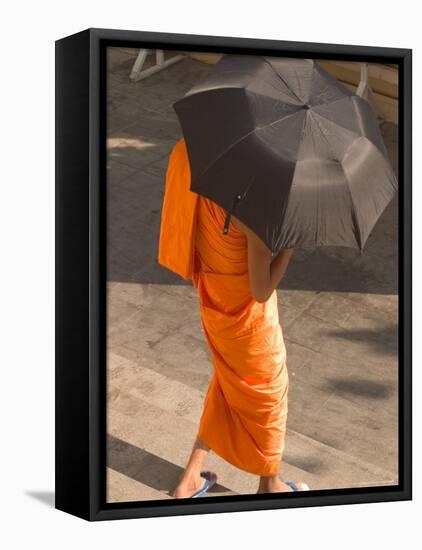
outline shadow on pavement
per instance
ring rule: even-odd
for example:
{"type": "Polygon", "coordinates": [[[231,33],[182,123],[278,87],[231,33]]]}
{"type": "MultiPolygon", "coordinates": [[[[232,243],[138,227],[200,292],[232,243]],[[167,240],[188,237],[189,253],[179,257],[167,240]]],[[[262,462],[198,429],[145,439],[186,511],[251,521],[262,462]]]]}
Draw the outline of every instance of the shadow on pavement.
{"type": "Polygon", "coordinates": [[[341,378],[332,378],[328,380],[329,391],[341,396],[342,395],[346,397],[351,395],[365,397],[372,399],[388,399],[396,393],[396,387],[388,384],[376,382],[362,378],[357,378],[349,380],[341,378]]]}
{"type": "MultiPolygon", "coordinates": [[[[107,439],[107,466],[120,473],[154,489],[169,495],[176,486],[183,469],[177,465],[147,451],[108,434],[107,439]]],[[[231,490],[219,484],[215,484],[209,491],[209,493],[227,491],[231,490]]]]}
{"type": "Polygon", "coordinates": [[[387,326],[371,329],[364,329],[342,330],[340,329],[329,332],[328,335],[334,338],[346,340],[358,343],[365,342],[373,347],[373,351],[384,355],[387,354],[397,357],[398,355],[398,328],[396,324],[391,324],[387,326]]]}

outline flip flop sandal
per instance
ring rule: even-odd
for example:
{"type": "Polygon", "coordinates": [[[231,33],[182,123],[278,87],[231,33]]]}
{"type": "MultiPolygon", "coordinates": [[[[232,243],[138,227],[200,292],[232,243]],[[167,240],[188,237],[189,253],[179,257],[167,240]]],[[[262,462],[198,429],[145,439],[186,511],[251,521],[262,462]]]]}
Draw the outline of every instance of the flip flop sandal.
{"type": "Polygon", "coordinates": [[[301,482],[296,484],[292,482],[288,481],[283,482],[293,489],[293,491],[308,491],[310,490],[308,485],[305,483],[301,482]]]}
{"type": "Polygon", "coordinates": [[[217,479],[217,475],[213,472],[207,471],[205,471],[200,474],[205,480],[203,487],[198,491],[191,496],[191,498],[196,498],[201,496],[204,494],[216,483],[217,479]]]}

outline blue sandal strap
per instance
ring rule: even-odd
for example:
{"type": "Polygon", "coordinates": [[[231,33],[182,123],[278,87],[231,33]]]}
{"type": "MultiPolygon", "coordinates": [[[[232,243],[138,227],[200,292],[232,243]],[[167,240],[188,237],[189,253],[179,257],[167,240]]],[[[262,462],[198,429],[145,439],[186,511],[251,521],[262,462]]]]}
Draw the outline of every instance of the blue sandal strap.
{"type": "Polygon", "coordinates": [[[299,491],[298,487],[292,482],[288,481],[285,481],[285,484],[289,486],[294,490],[292,491],[299,491]]]}
{"type": "Polygon", "coordinates": [[[206,479],[204,484],[202,488],[200,490],[193,494],[191,498],[196,498],[200,496],[205,493],[208,489],[210,484],[209,480],[206,479]]]}
{"type": "Polygon", "coordinates": [[[191,498],[196,498],[202,495],[207,492],[209,488],[213,486],[215,484],[216,480],[215,475],[210,472],[202,472],[201,475],[205,480],[205,482],[203,486],[200,490],[193,494],[191,498]]]}

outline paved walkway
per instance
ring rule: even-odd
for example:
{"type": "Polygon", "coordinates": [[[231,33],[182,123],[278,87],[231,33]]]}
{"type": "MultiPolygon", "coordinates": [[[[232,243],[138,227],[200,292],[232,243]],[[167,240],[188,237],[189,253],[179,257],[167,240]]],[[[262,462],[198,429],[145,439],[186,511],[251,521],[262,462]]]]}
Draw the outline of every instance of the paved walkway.
{"type": "MultiPolygon", "coordinates": [[[[202,330],[195,289],[158,264],[156,259],[164,181],[169,152],[182,133],[171,104],[209,70],[209,65],[189,58],[141,82],[132,83],[127,79],[137,51],[128,49],[112,49],[109,54],[108,95],[108,450],[108,501],[121,501],[170,498],[167,493],[173,488],[190,453],[212,366],[202,330]]],[[[314,489],[354,487],[397,483],[397,206],[394,199],[377,224],[362,255],[351,249],[296,250],[287,274],[278,291],[280,318],[286,344],[290,380],[288,433],[281,475],[286,479],[304,480],[314,489]]],[[[220,482],[212,495],[255,493],[257,486],[256,478],[233,467],[211,452],[206,466],[218,472],[220,482]]],[[[384,123],[382,130],[393,164],[397,169],[397,127],[384,123]]]]}

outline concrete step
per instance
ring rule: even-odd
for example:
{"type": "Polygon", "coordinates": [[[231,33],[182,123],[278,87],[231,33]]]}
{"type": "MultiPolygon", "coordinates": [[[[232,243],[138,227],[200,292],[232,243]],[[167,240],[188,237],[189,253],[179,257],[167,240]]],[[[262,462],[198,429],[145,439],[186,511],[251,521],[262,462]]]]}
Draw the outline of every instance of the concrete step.
{"type": "MultiPolygon", "coordinates": [[[[172,491],[188,459],[196,434],[204,396],[201,392],[143,367],[138,366],[129,360],[118,361],[119,376],[108,379],[108,410],[109,458],[108,463],[110,467],[128,476],[161,492],[172,491]]],[[[229,464],[213,453],[209,454],[205,465],[206,469],[215,470],[218,474],[220,484],[209,495],[220,495],[240,493],[244,494],[255,493],[257,486],[257,478],[240,470],[229,464]]]]}
{"type": "MultiPolygon", "coordinates": [[[[168,492],[173,489],[188,459],[195,436],[205,393],[114,354],[110,354],[108,384],[108,465],[114,471],[125,476],[125,483],[130,495],[145,495],[145,499],[168,498],[168,492]],[[131,488],[129,480],[135,480],[131,488]]],[[[294,481],[304,481],[313,489],[323,489],[395,483],[394,476],[383,470],[295,431],[288,429],[286,445],[281,473],[283,479],[294,481]]],[[[250,494],[256,493],[258,480],[256,476],[241,471],[211,452],[204,467],[216,471],[219,477],[219,483],[209,495],[250,494]]],[[[109,501],[120,501],[125,492],[120,491],[117,483],[112,483],[108,490],[109,501]]],[[[136,496],[135,500],[143,500],[143,496],[136,496]]]]}
{"type": "Polygon", "coordinates": [[[281,472],[285,479],[289,478],[294,475],[296,480],[306,482],[313,489],[331,489],[397,484],[397,475],[391,472],[346,453],[293,430],[287,429],[286,448],[284,455],[284,465],[281,472]]]}
{"type": "Polygon", "coordinates": [[[110,468],[107,468],[107,502],[114,502],[118,501],[123,502],[137,501],[170,499],[171,497],[131,478],[110,468]]]}

